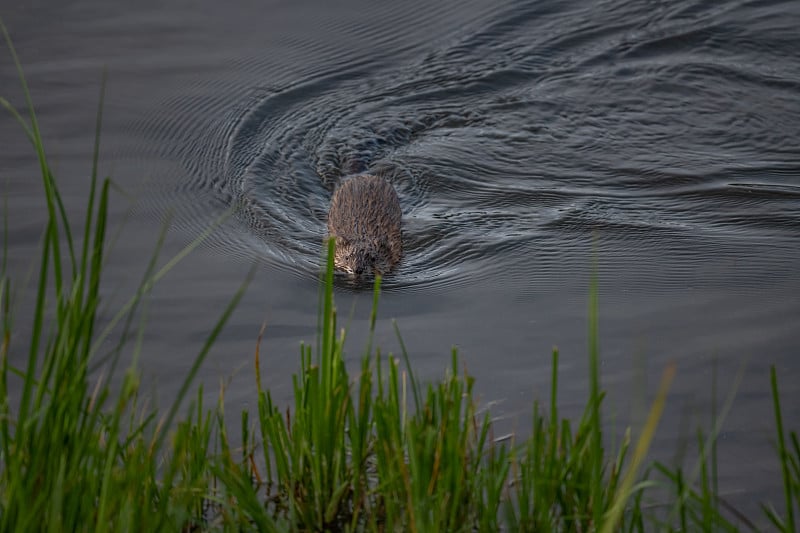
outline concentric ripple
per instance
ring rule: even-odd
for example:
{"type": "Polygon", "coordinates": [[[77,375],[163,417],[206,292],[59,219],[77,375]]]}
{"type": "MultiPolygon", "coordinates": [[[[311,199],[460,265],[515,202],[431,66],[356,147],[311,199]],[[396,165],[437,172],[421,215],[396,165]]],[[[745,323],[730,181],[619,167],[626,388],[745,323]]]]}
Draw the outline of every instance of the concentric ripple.
{"type": "Polygon", "coordinates": [[[800,14],[777,10],[767,3],[683,1],[654,10],[649,2],[517,2],[451,30],[432,49],[383,55],[382,61],[331,57],[331,66],[278,83],[255,59],[242,62],[264,79],[246,86],[213,83],[169,102],[171,120],[162,114],[147,119],[140,128],[146,145],[157,150],[163,163],[148,171],[150,191],[142,201],[158,211],[171,210],[181,225],[198,232],[227,210],[231,217],[213,234],[209,244],[237,257],[262,259],[307,277],[317,272],[331,191],[344,176],[360,172],[381,173],[396,186],[404,211],[404,259],[386,282],[387,288],[424,289],[458,286],[488,276],[512,280],[542,278],[568,266],[558,261],[572,247],[588,248],[591,242],[632,255],[667,252],[657,276],[661,283],[683,283],[709,259],[743,258],[743,283],[758,269],[790,273],[796,264],[792,246],[800,226],[800,156],[800,60],[785,60],[781,69],[767,68],[776,50],[800,49],[800,14]],[[770,254],[762,254],[765,239],[771,240],[770,254]]]}

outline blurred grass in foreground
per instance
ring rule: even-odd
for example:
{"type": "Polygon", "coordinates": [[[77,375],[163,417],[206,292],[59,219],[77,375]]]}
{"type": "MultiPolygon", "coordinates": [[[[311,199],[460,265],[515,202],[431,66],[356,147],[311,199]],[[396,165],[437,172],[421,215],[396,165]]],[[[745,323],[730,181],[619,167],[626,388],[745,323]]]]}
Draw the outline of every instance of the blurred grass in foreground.
{"type": "MultiPolygon", "coordinates": [[[[24,339],[28,355],[14,353],[13,361],[26,360],[24,369],[9,363],[17,289],[7,272],[7,213],[0,287],[3,338],[0,347],[0,530],[5,531],[203,530],[320,531],[666,531],[755,529],[751,522],[716,495],[716,425],[709,436],[698,433],[698,466],[689,477],[680,470],[646,460],[676,369],[668,367],[642,430],[634,442],[630,427],[617,447],[609,450],[603,432],[598,346],[596,283],[590,292],[590,392],[584,414],[577,422],[560,417],[557,401],[558,353],[553,352],[551,397],[546,411],[534,403],[531,437],[520,442],[494,438],[489,413],[480,414],[473,396],[473,378],[461,369],[455,349],[448,370],[440,382],[424,385],[416,380],[404,347],[403,362],[372,347],[371,336],[359,369],[351,375],[344,363],[345,332],[337,327],[330,243],[324,273],[317,350],[302,346],[299,372],[294,377],[294,406],[278,406],[260,383],[261,359],[256,349],[257,413],[241,412],[239,446],[232,447],[224,411],[224,389],[216,406],[204,407],[202,389],[190,392],[196,373],[247,285],[235,294],[198,353],[173,404],[162,414],[139,399],[138,353],[144,326],[140,311],[153,284],[197,243],[156,272],[154,255],[135,294],[102,332],[97,332],[110,181],[98,179],[102,94],[98,111],[91,179],[82,234],[74,233],[50,168],[22,69],[6,30],[0,23],[26,96],[27,119],[2,97],[0,103],[20,123],[38,158],[48,218],[43,234],[30,339],[24,339]],[[108,380],[123,355],[131,360],[119,386],[110,388],[108,380]],[[181,404],[192,398],[184,418],[178,419],[181,404]],[[101,354],[112,331],[118,341],[101,354]],[[106,375],[91,371],[95,364],[108,370],[106,375]],[[645,498],[653,491],[657,505],[645,498]]],[[[800,505],[800,451],[797,434],[783,429],[777,380],[773,369],[771,384],[776,422],[777,450],[784,490],[783,512],[764,503],[765,517],[780,531],[796,531],[794,515],[800,505]]],[[[370,331],[375,327],[380,279],[375,282],[370,331]]]]}

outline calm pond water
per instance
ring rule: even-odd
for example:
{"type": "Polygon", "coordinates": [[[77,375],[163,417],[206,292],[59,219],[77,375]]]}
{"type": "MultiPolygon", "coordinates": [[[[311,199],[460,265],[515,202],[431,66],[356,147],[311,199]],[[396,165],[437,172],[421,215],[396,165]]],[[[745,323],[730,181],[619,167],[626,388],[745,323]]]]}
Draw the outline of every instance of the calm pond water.
{"type": "MultiPolygon", "coordinates": [[[[288,402],[301,341],[314,342],[318,285],[315,279],[330,192],[343,175],[364,170],[386,173],[397,188],[404,210],[405,258],[386,282],[376,340],[385,350],[398,351],[391,320],[396,319],[420,378],[430,380],[441,376],[456,345],[502,430],[527,431],[532,401],[549,395],[550,353],[555,345],[562,351],[560,398],[567,414],[577,415],[587,395],[587,300],[594,257],[600,281],[602,373],[615,426],[637,422],[665,365],[675,360],[679,374],[654,448],[657,456],[670,461],[698,424],[708,425],[712,378],[716,371],[720,398],[736,393],[723,427],[719,476],[724,497],[752,515],[760,499],[779,495],[768,379],[769,364],[778,366],[788,424],[800,429],[800,31],[800,3],[773,1],[449,1],[237,2],[61,2],[38,0],[1,9],[24,64],[55,171],[69,209],[79,214],[87,193],[94,119],[103,67],[108,71],[101,168],[116,182],[112,216],[114,243],[105,275],[106,319],[139,283],[164,223],[169,227],[161,263],[229,212],[205,243],[162,280],[151,299],[141,366],[159,402],[170,401],[218,315],[254,263],[257,275],[199,376],[213,399],[218,382],[228,382],[228,412],[254,406],[253,354],[260,325],[266,321],[264,379],[278,398],[288,402]]],[[[44,213],[34,159],[20,130],[7,115],[0,119],[0,170],[9,204],[11,271],[22,278],[35,260],[44,213]]],[[[350,323],[350,358],[361,357],[371,294],[344,288],[337,295],[342,322],[350,323]]],[[[0,55],[0,93],[19,105],[22,99],[6,49],[0,55]]]]}

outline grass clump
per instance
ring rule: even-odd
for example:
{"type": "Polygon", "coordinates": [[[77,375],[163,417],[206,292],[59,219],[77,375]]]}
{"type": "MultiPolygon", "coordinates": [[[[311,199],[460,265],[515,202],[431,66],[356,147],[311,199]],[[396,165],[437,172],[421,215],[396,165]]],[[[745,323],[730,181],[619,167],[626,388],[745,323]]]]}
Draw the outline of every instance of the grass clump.
{"type": "MultiPolygon", "coordinates": [[[[590,311],[590,390],[584,414],[576,423],[558,413],[558,352],[553,352],[551,393],[548,410],[534,404],[530,437],[520,441],[494,438],[489,414],[478,409],[473,393],[474,381],[461,366],[456,351],[451,353],[449,370],[439,382],[423,385],[415,379],[404,345],[401,359],[372,348],[371,335],[357,372],[351,375],[344,363],[345,332],[338,327],[333,292],[332,242],[328,250],[317,347],[302,346],[299,371],[293,378],[294,404],[279,406],[260,382],[261,358],[255,349],[257,412],[240,412],[238,444],[229,436],[222,390],[217,406],[204,407],[202,387],[191,396],[192,380],[247,285],[236,293],[197,354],[174,403],[162,414],[142,403],[137,358],[142,327],[136,325],[148,291],[166,270],[155,271],[155,257],[147,268],[139,290],[101,333],[97,328],[109,198],[109,180],[97,179],[102,95],[81,241],[76,239],[49,166],[35,114],[15,52],[8,41],[27,99],[27,120],[5,99],[0,102],[19,122],[37,154],[48,216],[43,235],[30,339],[13,339],[16,287],[9,276],[4,255],[0,277],[2,340],[0,347],[0,531],[58,530],[213,531],[555,531],[736,530],[730,515],[746,526],[751,522],[727,508],[716,494],[716,427],[709,440],[698,434],[700,458],[697,476],[658,464],[646,465],[647,450],[655,432],[675,370],[668,367],[645,424],[636,440],[628,429],[618,448],[609,449],[603,431],[597,324],[597,289],[593,284],[590,311]],[[662,513],[645,504],[645,494],[655,485],[673,499],[662,513]],[[113,390],[109,379],[123,355],[134,360],[113,390]],[[119,340],[108,347],[112,327],[119,340]],[[662,477],[658,484],[648,476],[653,471],[662,477]],[[190,403],[183,417],[178,416],[185,401],[190,403]]],[[[776,376],[773,370],[772,388],[785,499],[785,514],[765,504],[766,518],[780,531],[793,531],[800,498],[800,449],[796,432],[784,431],[776,376]]],[[[370,333],[375,324],[381,279],[375,283],[370,333]]]]}
{"type": "MultiPolygon", "coordinates": [[[[110,181],[97,179],[101,115],[98,111],[94,153],[82,241],[77,241],[49,166],[39,126],[21,68],[2,21],[0,26],[17,67],[27,102],[28,120],[3,98],[0,103],[19,122],[32,145],[38,160],[48,218],[43,233],[30,338],[16,342],[13,337],[16,289],[7,270],[7,238],[4,242],[4,259],[0,276],[0,304],[2,308],[2,343],[0,347],[0,531],[74,530],[96,531],[126,529],[146,531],[180,529],[199,517],[196,511],[205,504],[211,480],[207,449],[212,427],[188,419],[173,430],[172,420],[182,398],[178,399],[166,418],[157,419],[157,413],[139,406],[139,375],[134,365],[124,373],[121,384],[113,392],[106,377],[89,371],[93,360],[109,360],[112,371],[132,334],[135,312],[151,280],[148,272],[140,290],[114,321],[124,324],[119,343],[99,355],[102,335],[97,333],[110,181]],[[167,433],[173,433],[169,446],[164,445],[167,433]]],[[[239,292],[215,326],[186,381],[190,380],[243,291],[239,292]]]]}
{"type": "MultiPolygon", "coordinates": [[[[506,448],[496,449],[491,445],[488,415],[478,421],[472,396],[472,378],[459,375],[457,355],[453,353],[451,373],[441,382],[422,390],[392,356],[384,362],[379,350],[364,355],[360,372],[354,380],[348,373],[343,362],[344,332],[337,331],[332,295],[332,256],[329,252],[322,315],[321,348],[314,356],[309,346],[301,348],[301,371],[294,379],[294,406],[284,411],[258,383],[258,422],[261,462],[247,459],[237,464],[232,455],[223,454],[220,473],[229,489],[235,488],[236,509],[226,509],[223,513],[247,512],[261,527],[324,531],[393,530],[426,531],[462,531],[495,526],[509,464],[506,448]],[[414,406],[408,406],[409,379],[414,406]]],[[[379,281],[375,286],[375,301],[379,291],[379,281]]]]}

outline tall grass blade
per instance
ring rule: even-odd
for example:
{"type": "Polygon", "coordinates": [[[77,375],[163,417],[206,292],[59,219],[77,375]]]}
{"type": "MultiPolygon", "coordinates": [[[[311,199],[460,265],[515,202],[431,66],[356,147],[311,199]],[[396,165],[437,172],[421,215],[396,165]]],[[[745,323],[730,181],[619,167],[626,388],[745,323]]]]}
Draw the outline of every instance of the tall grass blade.
{"type": "Polygon", "coordinates": [[[632,493],[632,489],[639,471],[645,460],[666,404],[667,396],[676,372],[675,364],[671,363],[665,370],[657,393],[643,428],[642,433],[638,440],[627,472],[613,497],[613,501],[600,533],[611,533],[617,529],[626,505],[632,493]]]}
{"type": "MultiPolygon", "coordinates": [[[[785,520],[780,520],[775,512],[770,517],[774,524],[783,531],[790,532],[796,531],[794,512],[794,502],[792,477],[790,468],[791,462],[791,457],[787,449],[778,386],[776,370],[774,364],[770,368],[770,381],[776,427],[778,452],[781,470],[785,503],[785,520]]],[[[798,449],[796,436],[794,436],[794,446],[796,455],[798,449]]],[[[795,458],[800,458],[797,454],[795,458]]]]}
{"type": "Polygon", "coordinates": [[[151,277],[140,288],[119,310],[95,339],[92,348],[92,354],[96,353],[107,338],[121,320],[126,317],[137,304],[143,294],[147,292],[179,263],[200,246],[234,211],[234,207],[231,207],[214,220],[198,237],[184,247],[168,261],[151,277]]]}

